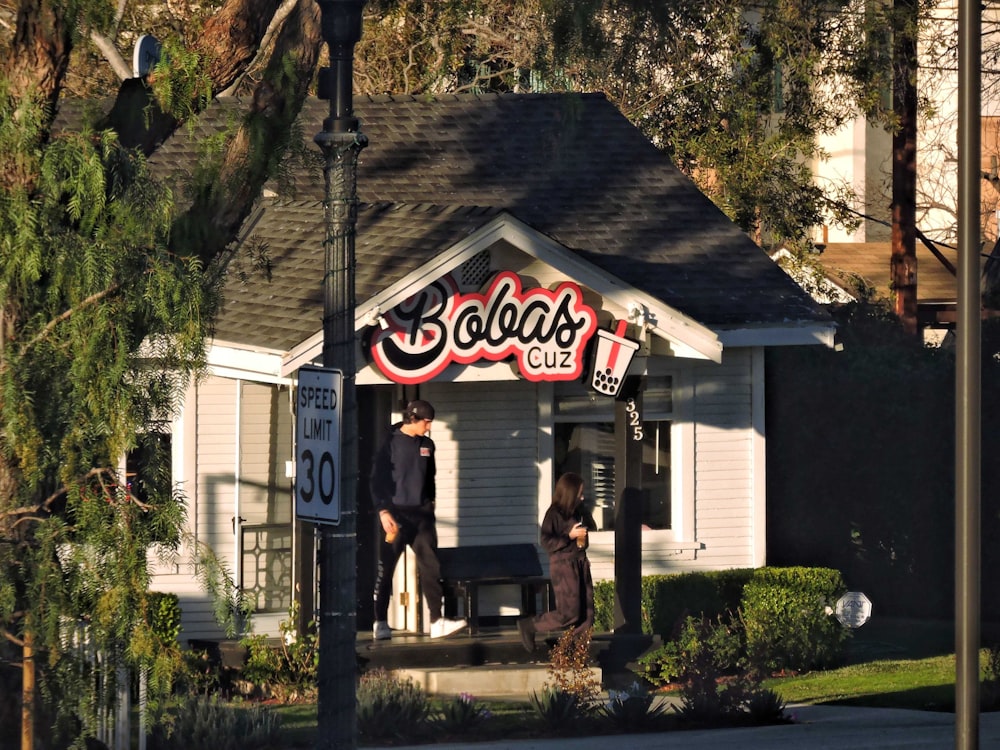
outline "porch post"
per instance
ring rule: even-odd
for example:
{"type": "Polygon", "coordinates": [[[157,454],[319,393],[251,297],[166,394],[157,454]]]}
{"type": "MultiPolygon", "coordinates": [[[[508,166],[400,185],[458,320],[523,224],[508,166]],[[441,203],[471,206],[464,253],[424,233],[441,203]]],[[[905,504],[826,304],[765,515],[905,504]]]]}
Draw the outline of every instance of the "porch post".
{"type": "Polygon", "coordinates": [[[616,462],[616,486],[621,479],[615,511],[615,563],[614,630],[616,634],[641,634],[642,494],[642,437],[641,428],[637,433],[630,421],[636,414],[641,421],[643,384],[640,378],[628,377],[615,406],[616,462]]]}

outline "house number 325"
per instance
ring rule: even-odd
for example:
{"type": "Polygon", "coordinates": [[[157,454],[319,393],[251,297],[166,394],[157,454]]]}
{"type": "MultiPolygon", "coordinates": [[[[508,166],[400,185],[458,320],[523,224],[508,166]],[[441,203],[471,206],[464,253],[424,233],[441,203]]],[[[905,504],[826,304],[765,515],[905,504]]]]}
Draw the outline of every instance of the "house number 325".
{"type": "Polygon", "coordinates": [[[625,408],[627,417],[627,423],[631,430],[631,439],[634,441],[642,441],[644,438],[641,417],[634,398],[627,399],[625,408]]]}

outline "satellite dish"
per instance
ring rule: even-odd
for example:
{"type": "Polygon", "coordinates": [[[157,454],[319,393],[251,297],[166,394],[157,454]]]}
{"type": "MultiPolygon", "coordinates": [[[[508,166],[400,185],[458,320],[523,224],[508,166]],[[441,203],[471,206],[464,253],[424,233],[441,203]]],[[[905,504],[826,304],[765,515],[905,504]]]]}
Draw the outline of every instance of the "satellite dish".
{"type": "Polygon", "coordinates": [[[150,34],[144,34],[138,38],[135,44],[133,54],[133,70],[134,76],[139,78],[147,76],[160,59],[161,50],[161,46],[158,40],[150,34]]]}

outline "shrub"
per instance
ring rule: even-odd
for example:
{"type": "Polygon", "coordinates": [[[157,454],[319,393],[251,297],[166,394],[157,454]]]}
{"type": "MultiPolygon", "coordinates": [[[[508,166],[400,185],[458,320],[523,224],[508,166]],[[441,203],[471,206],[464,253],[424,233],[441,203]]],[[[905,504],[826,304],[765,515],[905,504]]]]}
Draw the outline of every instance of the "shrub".
{"type": "Polygon", "coordinates": [[[241,671],[241,678],[256,687],[255,691],[269,697],[277,697],[286,702],[312,698],[316,695],[318,674],[318,639],[313,622],[303,632],[296,631],[293,623],[297,622],[298,602],[290,609],[288,619],[279,623],[280,639],[272,640],[260,635],[251,635],[240,641],[247,651],[247,655],[241,671]]]}
{"type": "Polygon", "coordinates": [[[168,712],[163,721],[154,726],[148,740],[148,750],[187,750],[210,747],[214,750],[253,750],[277,747],[280,739],[280,717],[268,709],[260,706],[244,706],[225,704],[217,699],[200,696],[187,696],[168,712]]]}
{"type": "Polygon", "coordinates": [[[589,704],[585,703],[575,694],[546,686],[541,693],[531,692],[530,701],[535,712],[546,728],[550,731],[562,734],[581,732],[589,713],[589,704]]]}
{"type": "Polygon", "coordinates": [[[374,740],[399,739],[411,738],[425,728],[430,712],[430,706],[426,693],[409,679],[404,680],[379,668],[360,677],[357,693],[357,719],[359,735],[364,738],[374,740]]]}
{"type": "Polygon", "coordinates": [[[790,718],[786,714],[786,704],[779,694],[772,690],[763,688],[758,684],[749,691],[745,703],[746,713],[752,723],[766,725],[789,722],[790,718]]]}
{"type": "Polygon", "coordinates": [[[778,694],[771,690],[763,688],[757,678],[747,675],[742,675],[734,680],[721,682],[706,680],[686,685],[682,692],[682,700],[677,710],[682,720],[694,724],[707,726],[786,723],[790,720],[785,713],[785,704],[778,694]]]}
{"type": "Polygon", "coordinates": [[[983,669],[980,704],[982,711],[995,711],[1000,709],[1000,644],[994,642],[986,645],[986,657],[983,669]]]}
{"type": "Polygon", "coordinates": [[[677,681],[681,683],[681,702],[677,709],[682,720],[701,725],[778,723],[784,720],[784,703],[777,694],[762,687],[759,673],[748,669],[742,650],[735,645],[739,640],[739,629],[733,627],[733,618],[718,617],[714,622],[706,618],[688,618],[680,636],[676,642],[677,648],[670,670],[677,672],[677,681]]]}
{"type": "Polygon", "coordinates": [[[277,681],[280,670],[280,662],[278,652],[265,635],[251,635],[241,639],[241,644],[246,650],[246,656],[240,670],[240,679],[258,686],[264,686],[272,684],[277,681]]]}
{"type": "Polygon", "coordinates": [[[655,704],[655,696],[636,682],[626,691],[609,690],[607,702],[598,707],[599,717],[616,731],[631,732],[639,732],[657,728],[662,724],[665,713],[665,703],[655,704]]]}
{"type": "Polygon", "coordinates": [[[719,616],[714,622],[706,618],[688,617],[675,637],[658,648],[639,658],[636,671],[652,684],[661,685],[684,681],[694,669],[702,670],[710,668],[713,675],[732,675],[739,671],[745,658],[745,642],[741,625],[736,618],[719,616]]]}
{"type": "Polygon", "coordinates": [[[581,705],[589,707],[595,700],[601,689],[600,681],[594,674],[590,667],[590,649],[592,630],[588,629],[585,633],[576,634],[571,629],[563,633],[550,653],[549,673],[555,688],[562,692],[576,696],[581,705]]]}
{"type": "Polygon", "coordinates": [[[489,710],[477,704],[475,697],[468,693],[462,693],[443,704],[440,716],[435,720],[444,731],[453,733],[466,731],[470,730],[483,721],[490,718],[492,714],[489,710]]]}
{"type": "Polygon", "coordinates": [[[828,607],[847,590],[839,571],[830,569],[793,567],[789,568],[764,568],[757,570],[744,589],[741,615],[746,634],[748,658],[751,666],[760,671],[799,670],[828,667],[840,663],[849,633],[829,612],[828,607]]]}
{"type": "MultiPolygon", "coordinates": [[[[688,615],[714,617],[739,606],[744,585],[753,577],[754,569],[734,569],[728,570],[644,576],[641,585],[642,632],[668,638],[673,634],[688,615]]],[[[595,584],[595,630],[611,631],[614,624],[614,581],[600,581],[595,584]]]]}

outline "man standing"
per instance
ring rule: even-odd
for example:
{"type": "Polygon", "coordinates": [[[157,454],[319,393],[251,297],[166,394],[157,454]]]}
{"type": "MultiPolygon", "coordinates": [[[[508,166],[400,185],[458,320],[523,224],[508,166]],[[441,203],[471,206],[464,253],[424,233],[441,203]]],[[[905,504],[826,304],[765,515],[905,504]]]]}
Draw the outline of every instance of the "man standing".
{"type": "Polygon", "coordinates": [[[371,494],[383,533],[375,582],[373,635],[376,640],[391,639],[391,630],[387,621],[388,609],[391,598],[393,572],[406,544],[414,550],[421,585],[429,612],[431,638],[439,638],[454,634],[466,626],[466,620],[453,620],[442,617],[442,590],[435,521],[435,445],[428,435],[434,416],[433,406],[425,400],[414,400],[407,405],[402,422],[392,425],[388,436],[375,456],[371,477],[371,494]]]}

